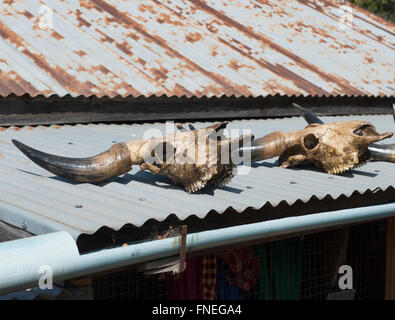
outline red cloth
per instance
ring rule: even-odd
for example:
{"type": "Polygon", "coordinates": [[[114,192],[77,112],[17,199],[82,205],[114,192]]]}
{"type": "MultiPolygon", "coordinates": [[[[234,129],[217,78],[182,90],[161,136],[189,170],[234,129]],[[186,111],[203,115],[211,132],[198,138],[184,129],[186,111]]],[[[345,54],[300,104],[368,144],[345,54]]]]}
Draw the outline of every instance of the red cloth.
{"type": "Polygon", "coordinates": [[[216,288],[217,266],[217,259],[215,254],[207,254],[203,257],[202,266],[202,276],[203,296],[203,300],[214,300],[216,297],[216,288]]]}
{"type": "Polygon", "coordinates": [[[224,272],[226,278],[230,284],[237,286],[244,291],[249,292],[252,286],[253,286],[259,275],[259,262],[257,257],[254,253],[251,248],[247,247],[248,248],[243,248],[228,250],[217,254],[218,259],[220,259],[229,266],[224,272]]]}
{"type": "Polygon", "coordinates": [[[188,258],[186,261],[186,268],[184,272],[176,278],[173,276],[168,275],[166,278],[167,292],[167,296],[168,300],[203,300],[202,275],[202,260],[201,256],[196,258],[188,258]]]}

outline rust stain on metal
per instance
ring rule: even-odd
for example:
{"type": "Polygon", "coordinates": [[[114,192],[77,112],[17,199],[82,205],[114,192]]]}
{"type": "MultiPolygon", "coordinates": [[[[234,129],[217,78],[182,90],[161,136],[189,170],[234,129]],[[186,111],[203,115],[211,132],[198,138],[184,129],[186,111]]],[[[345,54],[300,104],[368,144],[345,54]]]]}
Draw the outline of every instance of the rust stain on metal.
{"type": "Polygon", "coordinates": [[[146,65],[146,61],[141,58],[138,58],[137,62],[143,66],[145,66],[146,65]]]}
{"type": "Polygon", "coordinates": [[[96,68],[99,70],[103,73],[105,74],[109,74],[111,71],[104,66],[102,65],[100,65],[96,68]]]}
{"type": "Polygon", "coordinates": [[[142,4],[138,7],[140,8],[144,11],[147,11],[154,15],[156,14],[156,10],[155,12],[154,7],[153,5],[149,5],[145,3],[143,4],[142,4]]]}
{"type": "Polygon", "coordinates": [[[9,90],[5,85],[5,84],[0,81],[0,96],[2,97],[6,97],[12,93],[13,92],[9,90]]]}
{"type": "Polygon", "coordinates": [[[11,73],[5,74],[0,73],[0,83],[3,83],[3,87],[6,91],[6,95],[13,93],[17,94],[18,95],[23,95],[27,91],[16,81],[15,77],[16,79],[15,73],[9,72],[11,73]]]}
{"type": "MultiPolygon", "coordinates": [[[[250,36],[259,40],[261,40],[277,51],[295,61],[303,67],[308,69],[320,76],[323,80],[336,83],[341,86],[344,87],[345,80],[338,77],[334,77],[320,70],[315,66],[311,64],[305,60],[301,57],[294,54],[285,49],[261,34],[256,34],[252,29],[247,26],[241,24],[218,11],[208,6],[199,0],[189,0],[198,6],[202,8],[211,14],[216,16],[225,22],[229,25],[237,28],[250,36]]],[[[350,92],[356,95],[363,95],[365,94],[357,89],[345,86],[344,93],[350,92]]],[[[321,93],[323,91],[320,89],[321,93]]]]}
{"type": "MultiPolygon", "coordinates": [[[[106,41],[112,43],[115,41],[114,39],[110,37],[100,30],[96,28],[95,31],[99,33],[102,37],[101,36],[101,41],[105,42],[106,41]]],[[[116,44],[118,44],[117,42],[116,44]]]]}
{"type": "Polygon", "coordinates": [[[64,39],[64,37],[54,30],[52,30],[51,33],[52,36],[58,40],[60,40],[64,39]]]}
{"type": "MultiPolygon", "coordinates": [[[[53,5],[53,10],[60,19],[59,29],[39,29],[39,17],[31,10],[23,9],[25,0],[16,1],[6,0],[0,14],[0,40],[9,51],[3,55],[0,50],[0,96],[12,94],[50,95],[60,91],[64,94],[108,96],[126,95],[209,96],[253,96],[282,94],[289,95],[311,95],[316,96],[345,95],[363,96],[368,95],[394,96],[393,79],[394,62],[389,55],[394,49],[395,26],[351,4],[354,21],[346,33],[339,30],[340,8],[343,3],[336,0],[291,0],[287,1],[261,0],[243,2],[219,0],[162,1],[158,0],[113,3],[106,0],[79,0],[76,8],[72,1],[62,1],[61,6],[53,5]],[[9,60],[13,49],[20,59],[26,57],[27,67],[13,69],[17,62],[9,60]],[[59,52],[60,60],[53,56],[59,52]]],[[[38,0],[30,0],[31,6],[42,3],[38,0]]]]}
{"type": "Polygon", "coordinates": [[[359,19],[383,31],[391,33],[393,35],[395,35],[395,25],[390,22],[356,5],[352,3],[347,3],[352,9],[353,7],[353,16],[358,19],[359,19]],[[370,19],[365,19],[362,15],[358,14],[357,13],[357,12],[361,12],[362,13],[370,19]],[[373,23],[372,20],[376,22],[377,23],[373,23]],[[383,26],[384,24],[385,28],[383,26]]]}
{"type": "Polygon", "coordinates": [[[79,4],[80,6],[89,10],[90,10],[94,8],[94,5],[90,2],[92,1],[86,0],[79,0],[79,4]]]}
{"type": "Polygon", "coordinates": [[[90,23],[81,17],[81,12],[78,8],[75,13],[76,18],[79,22],[78,26],[80,27],[85,26],[89,28],[91,25],[90,23]]]}
{"type": "Polygon", "coordinates": [[[237,71],[238,70],[243,66],[240,66],[237,60],[236,59],[232,59],[229,63],[229,66],[233,69],[237,71]]]}
{"type": "Polygon", "coordinates": [[[216,21],[212,21],[208,23],[206,23],[206,27],[208,31],[209,30],[212,33],[216,34],[217,33],[219,29],[214,25],[218,23],[216,21]]]}
{"type": "Polygon", "coordinates": [[[317,3],[313,1],[305,0],[301,0],[300,2],[313,9],[321,13],[325,12],[324,11],[324,10],[321,5],[320,5],[317,3]]]}
{"type": "Polygon", "coordinates": [[[22,94],[25,92],[29,93],[32,96],[38,95],[39,93],[39,91],[33,87],[31,83],[22,78],[20,75],[13,71],[12,71],[8,73],[9,77],[13,79],[18,85],[21,89],[23,93],[22,94]]]}
{"type": "Polygon", "coordinates": [[[190,98],[196,95],[196,94],[188,90],[179,84],[177,82],[174,87],[174,95],[179,97],[186,96],[188,98],[190,98]]]}
{"type": "Polygon", "coordinates": [[[200,33],[196,32],[194,33],[189,33],[185,36],[185,40],[193,43],[194,42],[199,41],[202,37],[202,35],[200,33]]]}
{"type": "MultiPolygon", "coordinates": [[[[321,6],[318,4],[308,0],[297,0],[300,2],[312,8],[316,8],[317,7],[321,8],[321,10],[316,10],[319,11],[324,15],[334,20],[338,23],[340,19],[340,17],[332,14],[327,11],[328,10],[323,10],[321,6]]],[[[364,31],[360,29],[357,29],[353,27],[351,27],[352,30],[357,32],[367,37],[376,41],[375,36],[371,35],[369,30],[364,31]]],[[[336,1],[333,1],[333,3],[331,3],[327,1],[322,1],[325,3],[325,7],[333,6],[334,7],[338,10],[340,9],[340,5],[344,5],[344,3],[336,3],[336,1]]],[[[392,29],[391,28],[385,29],[381,27],[379,28],[383,30],[383,31],[388,32],[393,35],[395,34],[388,29],[392,29]]],[[[354,6],[353,7],[358,11],[362,11],[362,9],[358,7],[354,6]]],[[[378,27],[374,24],[373,24],[367,20],[364,21],[376,27],[378,27]]],[[[350,3],[348,1],[346,5],[352,7],[350,3]]],[[[357,16],[356,16],[353,12],[353,17],[359,17],[357,16]]],[[[382,44],[386,46],[387,46],[392,49],[393,49],[386,44],[382,44]]],[[[365,20],[362,17],[361,20],[365,20]]]]}
{"type": "Polygon", "coordinates": [[[23,15],[29,19],[33,18],[34,16],[29,12],[25,10],[24,12],[23,10],[23,15]]]}
{"type": "MultiPolygon", "coordinates": [[[[185,15],[181,14],[180,12],[180,8],[173,9],[171,6],[171,1],[168,1],[168,5],[167,5],[164,3],[157,0],[150,0],[152,1],[157,5],[159,9],[165,8],[170,12],[170,16],[169,14],[165,14],[165,16],[167,16],[171,19],[171,16],[176,16],[180,18],[181,18],[182,21],[179,20],[169,20],[169,23],[171,23],[175,25],[184,25],[183,20],[185,20],[185,15]]],[[[163,13],[159,13],[161,17],[163,17],[163,13]]],[[[188,14],[187,12],[184,14],[188,14]]],[[[182,7],[181,10],[182,12],[182,7]]]]}
{"type": "Polygon", "coordinates": [[[182,273],[185,271],[186,267],[186,249],[187,231],[187,225],[182,225],[181,228],[180,255],[180,259],[179,272],[182,273]]]}
{"type": "Polygon", "coordinates": [[[116,47],[126,54],[131,56],[132,54],[133,56],[133,52],[130,51],[131,46],[125,41],[124,41],[121,43],[116,42],[115,45],[116,47]]]}
{"type": "MultiPolygon", "coordinates": [[[[234,50],[238,51],[242,54],[247,56],[259,65],[269,70],[282,78],[285,77],[294,82],[297,87],[308,93],[312,95],[331,95],[321,88],[314,85],[314,84],[281,66],[279,65],[274,65],[266,61],[256,59],[256,58],[249,54],[247,54],[240,49],[231,44],[227,43],[222,39],[218,39],[223,43],[229,46],[232,46],[234,50]]],[[[291,94],[290,90],[286,90],[287,94],[291,94]]]]}
{"type": "Polygon", "coordinates": [[[38,66],[53,77],[54,79],[66,88],[70,90],[71,92],[77,88],[83,95],[88,96],[93,93],[87,88],[95,87],[89,82],[81,83],[74,77],[70,75],[64,70],[58,66],[52,67],[47,63],[45,57],[42,55],[37,55],[33,54],[25,49],[22,51],[25,55],[33,60],[37,66],[38,66]]]}
{"type": "Polygon", "coordinates": [[[6,40],[8,40],[12,43],[14,43],[17,47],[22,46],[23,46],[23,39],[20,37],[8,27],[1,22],[1,19],[0,22],[0,37],[1,37],[6,40]]]}
{"type": "Polygon", "coordinates": [[[131,95],[136,97],[141,95],[141,93],[129,84],[124,82],[121,82],[121,83],[115,86],[113,91],[112,92],[108,94],[108,96],[113,97],[117,96],[120,91],[124,92],[123,96],[127,96],[131,95]]]}
{"type": "Polygon", "coordinates": [[[141,37],[135,33],[133,32],[132,32],[128,34],[128,37],[132,38],[133,40],[138,41],[141,37]]]}
{"type": "Polygon", "coordinates": [[[174,20],[169,14],[164,13],[160,13],[158,18],[157,19],[158,22],[162,24],[171,24],[177,26],[184,26],[184,24],[178,20],[174,20]]]}
{"type": "Polygon", "coordinates": [[[79,50],[74,52],[79,55],[81,57],[85,56],[86,54],[87,56],[86,52],[83,51],[83,50],[79,50]]]}
{"type": "Polygon", "coordinates": [[[118,9],[111,5],[106,3],[102,0],[92,0],[95,4],[115,17],[116,17],[123,23],[132,27],[146,38],[154,42],[160,46],[165,48],[177,57],[185,62],[194,66],[198,70],[205,75],[209,77],[219,83],[224,89],[223,93],[229,95],[235,94],[240,95],[244,95],[233,87],[227,83],[227,81],[224,82],[220,77],[216,76],[203,68],[199,65],[190,59],[184,56],[177,51],[172,48],[159,36],[154,36],[147,32],[145,28],[128,16],[125,15],[118,11],[118,9]]]}
{"type": "Polygon", "coordinates": [[[210,55],[214,57],[216,57],[218,54],[218,48],[214,47],[213,47],[210,52],[210,55]]]}
{"type": "Polygon", "coordinates": [[[107,25],[112,23],[116,24],[117,22],[117,20],[113,17],[107,17],[107,16],[104,18],[107,25]]]}
{"type": "Polygon", "coordinates": [[[166,74],[167,72],[168,71],[163,68],[160,69],[162,70],[160,70],[153,68],[152,67],[151,71],[154,76],[156,81],[165,80],[168,78],[166,74]]]}

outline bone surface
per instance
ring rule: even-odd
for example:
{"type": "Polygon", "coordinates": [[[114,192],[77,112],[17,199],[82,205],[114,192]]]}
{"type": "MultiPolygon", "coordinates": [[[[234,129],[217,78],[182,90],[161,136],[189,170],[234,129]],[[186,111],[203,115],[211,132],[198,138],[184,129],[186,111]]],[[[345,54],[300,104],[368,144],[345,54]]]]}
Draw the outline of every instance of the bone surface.
{"type": "Polygon", "coordinates": [[[232,151],[242,146],[245,142],[250,143],[253,138],[252,134],[231,139],[223,136],[222,131],[228,123],[222,122],[200,129],[188,131],[184,130],[178,133],[171,133],[161,138],[133,140],[126,143],[116,143],[108,150],[98,155],[87,158],[68,158],[50,154],[31,148],[16,140],[12,141],[18,149],[39,166],[61,177],[78,182],[101,182],[128,172],[132,165],[139,165],[142,170],[148,170],[155,174],[165,174],[175,183],[183,186],[187,192],[195,192],[210,184],[215,187],[221,186],[229,182],[236,173],[236,165],[232,157],[232,151]]]}
{"type": "Polygon", "coordinates": [[[327,124],[312,124],[301,130],[289,133],[279,132],[275,132],[252,142],[252,159],[257,161],[279,156],[279,165],[284,168],[295,166],[305,162],[311,162],[317,167],[323,168],[328,174],[336,174],[344,172],[350,169],[364,164],[370,157],[368,146],[373,143],[393,136],[390,132],[379,134],[371,123],[362,121],[348,121],[346,122],[334,122],[327,124]]]}
{"type": "MultiPolygon", "coordinates": [[[[370,159],[376,161],[383,161],[395,163],[395,144],[379,144],[373,143],[367,147],[370,154],[370,159]]],[[[316,123],[321,124],[325,123],[315,115],[299,105],[295,103],[292,103],[295,107],[302,111],[302,115],[308,124],[314,124],[316,123]]],[[[395,123],[395,103],[392,106],[392,113],[395,123]]]]}

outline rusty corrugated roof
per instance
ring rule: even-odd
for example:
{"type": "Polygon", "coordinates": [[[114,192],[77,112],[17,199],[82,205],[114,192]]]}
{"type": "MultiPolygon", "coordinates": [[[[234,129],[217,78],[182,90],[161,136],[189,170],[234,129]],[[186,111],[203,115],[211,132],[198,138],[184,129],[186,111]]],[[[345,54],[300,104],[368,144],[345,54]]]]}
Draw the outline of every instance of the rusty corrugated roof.
{"type": "Polygon", "coordinates": [[[301,95],[325,96],[336,95],[359,96],[395,96],[395,26],[361,9],[341,1],[277,0],[236,1],[222,0],[152,0],[148,1],[82,0],[3,0],[0,9],[0,96],[29,94],[87,96],[161,96],[232,96],[301,95]]]}

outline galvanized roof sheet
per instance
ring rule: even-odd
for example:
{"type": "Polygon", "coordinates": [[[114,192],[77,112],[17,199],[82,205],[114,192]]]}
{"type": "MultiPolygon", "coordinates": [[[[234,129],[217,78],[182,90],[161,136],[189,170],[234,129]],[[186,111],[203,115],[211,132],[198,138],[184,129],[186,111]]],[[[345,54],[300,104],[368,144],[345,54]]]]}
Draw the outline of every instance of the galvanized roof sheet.
{"type": "Polygon", "coordinates": [[[300,0],[239,1],[233,0],[153,0],[149,1],[81,0],[3,0],[0,9],[0,96],[14,94],[74,96],[161,96],[233,96],[301,95],[325,96],[336,95],[359,96],[395,96],[395,25],[343,1],[327,0],[320,1],[300,0]]]}
{"type": "MultiPolygon", "coordinates": [[[[362,194],[369,190],[386,190],[390,187],[394,187],[395,176],[394,163],[372,162],[346,175],[331,176],[321,171],[307,168],[301,169],[283,169],[273,165],[275,159],[258,163],[247,169],[239,168],[240,173],[229,184],[210,193],[189,194],[179,187],[172,185],[166,177],[159,176],[134,168],[131,172],[100,185],[85,183],[73,183],[57,177],[34,164],[12,145],[11,139],[16,139],[40,150],[71,157],[88,156],[101,152],[115,142],[126,141],[142,137],[150,129],[151,133],[165,132],[165,123],[130,125],[101,124],[25,127],[13,127],[0,129],[0,220],[25,229],[34,234],[63,230],[69,231],[75,238],[82,234],[91,234],[104,226],[117,230],[127,224],[139,227],[151,219],[163,221],[173,213],[182,221],[193,215],[203,218],[210,212],[222,213],[229,208],[233,208],[238,212],[242,212],[248,208],[260,208],[269,203],[274,207],[284,201],[291,205],[299,199],[306,202],[313,198],[322,199],[329,195],[335,200],[342,195],[349,197],[355,192],[362,194]]],[[[298,130],[305,126],[305,121],[298,117],[284,119],[258,120],[242,120],[230,122],[228,129],[251,129],[253,134],[258,137],[279,129],[286,131],[298,130]]],[[[337,120],[364,119],[375,124],[379,132],[393,131],[394,127],[392,115],[376,115],[359,117],[321,117],[327,122],[337,120]]],[[[196,123],[197,128],[209,123],[196,123]]]]}

